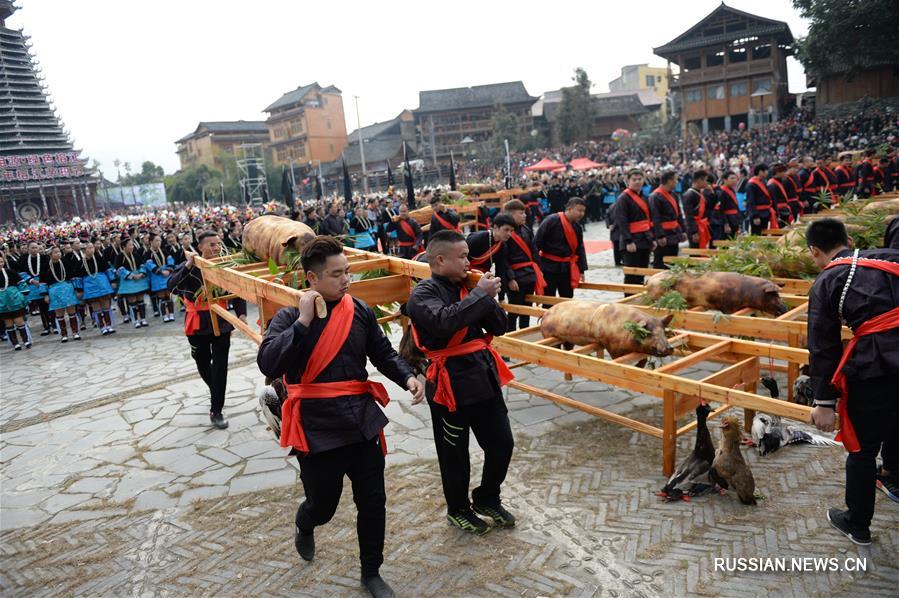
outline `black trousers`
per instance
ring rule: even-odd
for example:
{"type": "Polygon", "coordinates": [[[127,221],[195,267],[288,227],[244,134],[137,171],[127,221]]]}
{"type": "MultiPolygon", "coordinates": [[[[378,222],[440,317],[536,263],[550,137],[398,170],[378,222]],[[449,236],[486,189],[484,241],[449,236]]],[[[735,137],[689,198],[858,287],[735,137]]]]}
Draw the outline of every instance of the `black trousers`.
{"type": "Polygon", "coordinates": [[[415,248],[411,246],[398,246],[398,256],[404,259],[412,259],[416,254],[415,248]]]}
{"type": "MultiPolygon", "coordinates": [[[[519,285],[519,291],[507,290],[508,303],[515,305],[530,305],[525,302],[525,296],[534,292],[534,284],[529,285],[519,285]]],[[[516,315],[511,313],[507,315],[507,331],[511,332],[518,328],[523,329],[529,327],[530,323],[530,317],[526,315],[516,315]]]]}
{"type": "Polygon", "coordinates": [[[561,273],[548,273],[544,271],[544,276],[546,283],[546,288],[544,292],[546,296],[554,296],[558,293],[559,297],[573,298],[573,290],[571,286],[571,281],[569,273],[565,271],[561,273]]]}
{"type": "Polygon", "coordinates": [[[51,327],[51,320],[49,312],[49,304],[45,302],[43,296],[39,299],[30,301],[29,305],[30,311],[36,304],[44,330],[49,330],[51,327]]]}
{"type": "Polygon", "coordinates": [[[757,225],[754,223],[755,217],[750,218],[750,233],[753,235],[761,235],[765,229],[769,228],[770,222],[770,217],[767,216],[759,219],[760,224],[757,225]]]}
{"type": "MultiPolygon", "coordinates": [[[[623,266],[634,267],[640,267],[645,268],[649,267],[651,248],[639,249],[632,253],[627,251],[622,251],[622,262],[623,266]]],[[[624,276],[624,284],[631,284],[642,285],[644,282],[644,276],[638,275],[628,274],[624,276]]]]}
{"type": "Polygon", "coordinates": [[[495,400],[480,402],[472,405],[460,406],[452,413],[446,408],[429,400],[436,447],[441,474],[443,489],[449,513],[470,507],[468,495],[470,479],[469,431],[473,432],[478,443],[484,452],[484,462],[480,486],[471,491],[471,499],[476,505],[497,507],[500,503],[500,490],[507,473],[514,447],[514,443],[505,403],[499,397],[495,400]]]}
{"type": "Polygon", "coordinates": [[[386,498],[384,476],[385,460],[377,438],[371,441],[352,444],[327,451],[298,457],[305,496],[296,513],[296,526],[304,533],[312,533],[315,527],[328,523],[335,513],[342,493],[344,476],[349,477],[357,510],[357,527],[362,577],[376,576],[382,564],[386,521],[386,498]]]}
{"type": "Polygon", "coordinates": [[[616,267],[620,267],[622,264],[622,257],[621,259],[622,252],[620,248],[619,239],[612,236],[611,240],[612,244],[613,256],[613,262],[616,267]]]}
{"type": "Polygon", "coordinates": [[[221,414],[225,401],[230,343],[230,332],[216,336],[212,334],[204,335],[191,335],[187,337],[189,343],[191,347],[191,356],[195,360],[199,374],[210,390],[211,404],[211,412],[221,414]]]}
{"type": "Polygon", "coordinates": [[[848,414],[856,432],[861,449],[858,453],[849,453],[846,460],[846,481],[845,500],[849,510],[849,521],[853,527],[867,530],[873,517],[875,502],[875,487],[876,457],[883,447],[883,459],[884,467],[894,473],[899,469],[899,444],[895,440],[899,435],[899,403],[895,395],[899,382],[899,376],[888,376],[865,380],[849,380],[848,414]]]}
{"type": "Polygon", "coordinates": [[[663,260],[665,256],[677,256],[679,251],[678,243],[669,239],[668,243],[665,247],[660,245],[653,251],[653,260],[652,264],[654,268],[661,269],[668,269],[668,267],[663,260]]]}

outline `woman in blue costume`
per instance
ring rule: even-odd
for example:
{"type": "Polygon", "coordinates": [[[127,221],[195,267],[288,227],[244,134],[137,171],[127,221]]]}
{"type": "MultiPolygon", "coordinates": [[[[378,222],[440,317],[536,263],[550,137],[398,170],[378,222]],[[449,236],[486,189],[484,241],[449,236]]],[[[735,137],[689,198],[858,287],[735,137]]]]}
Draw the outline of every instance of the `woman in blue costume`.
{"type": "Polygon", "coordinates": [[[49,309],[55,313],[62,344],[68,342],[68,336],[66,328],[66,314],[72,330],[74,340],[80,340],[78,317],[76,313],[76,308],[79,303],[73,281],[81,274],[73,268],[70,261],[68,268],[62,257],[62,252],[58,246],[53,246],[50,251],[50,257],[48,265],[41,277],[42,282],[48,285],[48,295],[46,299],[49,303],[49,309]]]}
{"type": "Polygon", "coordinates": [[[377,229],[376,224],[369,219],[364,208],[358,207],[355,211],[355,215],[352,219],[350,225],[350,233],[354,241],[355,248],[372,251],[376,251],[376,241],[377,229]]]}
{"type": "Polygon", "coordinates": [[[175,261],[173,256],[165,253],[162,248],[162,237],[158,235],[151,236],[150,248],[146,255],[145,269],[149,272],[149,284],[151,294],[156,297],[162,321],[167,322],[174,321],[174,305],[170,297],[167,287],[169,277],[175,268],[175,261]]]}
{"type": "Polygon", "coordinates": [[[81,275],[82,300],[89,304],[96,326],[100,329],[102,336],[115,332],[113,325],[111,309],[111,298],[115,292],[111,284],[116,280],[115,272],[105,257],[97,251],[93,243],[87,243],[83,248],[81,275]]]}
{"type": "Polygon", "coordinates": [[[41,249],[37,242],[32,241],[28,245],[28,253],[20,262],[20,274],[27,284],[27,296],[30,306],[30,312],[34,312],[36,308],[40,315],[43,327],[40,337],[50,335],[52,328],[52,318],[45,298],[47,294],[47,286],[41,282],[41,274],[46,270],[49,260],[48,256],[42,254],[41,249]]]}
{"type": "Polygon", "coordinates": [[[23,344],[26,349],[31,348],[32,344],[31,336],[24,318],[28,302],[22,291],[25,289],[26,284],[16,271],[7,265],[5,257],[0,254],[0,319],[5,323],[6,333],[15,351],[21,351],[23,344]]]}
{"type": "Polygon", "coordinates": [[[149,289],[149,281],[145,268],[145,263],[141,258],[140,252],[135,248],[134,241],[129,237],[122,240],[122,251],[116,259],[115,269],[118,276],[118,294],[126,300],[128,307],[128,312],[135,328],[148,326],[146,319],[146,307],[143,296],[149,289]]]}

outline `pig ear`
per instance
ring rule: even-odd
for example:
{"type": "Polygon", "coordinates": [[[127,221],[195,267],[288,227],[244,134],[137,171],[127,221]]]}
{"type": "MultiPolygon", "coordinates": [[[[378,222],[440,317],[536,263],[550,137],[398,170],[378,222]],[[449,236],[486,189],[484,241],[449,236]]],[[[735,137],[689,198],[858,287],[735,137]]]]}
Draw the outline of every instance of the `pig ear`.
{"type": "Polygon", "coordinates": [[[673,314],[669,314],[662,319],[662,323],[663,327],[667,328],[673,318],[673,314]]]}
{"type": "Polygon", "coordinates": [[[285,241],[281,243],[282,247],[288,247],[292,246],[296,239],[296,235],[290,237],[285,241]]]}

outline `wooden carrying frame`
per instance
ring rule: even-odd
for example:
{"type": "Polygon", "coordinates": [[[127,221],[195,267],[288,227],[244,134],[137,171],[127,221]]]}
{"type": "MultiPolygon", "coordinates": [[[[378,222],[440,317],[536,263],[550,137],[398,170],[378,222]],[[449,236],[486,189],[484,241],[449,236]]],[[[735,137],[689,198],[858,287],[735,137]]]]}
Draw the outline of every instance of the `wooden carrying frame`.
{"type": "MultiPolygon", "coordinates": [[[[711,327],[709,313],[680,312],[674,321],[679,329],[669,341],[680,355],[654,371],[632,366],[646,356],[634,353],[613,360],[605,359],[602,347],[592,344],[566,350],[559,339],[543,338],[537,325],[493,339],[493,345],[502,355],[521,360],[511,366],[535,365],[657,397],[663,401],[663,423],[661,428],[518,381],[513,381],[510,386],[556,403],[570,407],[662,440],[662,472],[669,476],[675,468],[677,438],[695,428],[695,421],[679,427],[678,422],[695,409],[700,399],[719,404],[712,417],[735,407],[743,407],[747,430],[756,410],[801,421],[809,421],[810,407],[755,394],[762,368],[774,367],[774,360],[787,364],[776,367],[793,371],[809,362],[806,349],[717,336],[702,329],[725,334],[753,334],[758,337],[778,335],[776,341],[789,342],[786,330],[803,335],[803,323],[787,320],[775,327],[760,318],[746,318],[754,322],[723,320],[711,327]],[[684,370],[708,362],[727,365],[722,369],[697,381],[682,375],[684,370]]],[[[228,292],[224,298],[240,297],[259,306],[260,330],[256,330],[219,305],[211,306],[213,330],[218,335],[218,318],[223,318],[258,344],[267,325],[278,309],[287,306],[296,306],[303,292],[274,279],[291,277],[292,273],[272,275],[263,263],[231,267],[220,266],[223,257],[212,260],[194,258],[202,272],[207,296],[212,285],[228,292]]],[[[421,279],[430,277],[430,267],[424,263],[347,248],[351,273],[382,269],[388,273],[384,277],[351,282],[350,293],[371,305],[406,302],[411,291],[413,278],[421,279]]],[[[535,307],[502,304],[508,313],[540,316],[545,310],[535,307]]],[[[398,312],[379,319],[383,323],[403,318],[398,312]]],[[[469,273],[469,285],[475,285],[481,274],[469,273]]],[[[561,299],[536,296],[530,300],[553,302],[561,299]]],[[[587,283],[587,287],[604,286],[587,283]]],[[[652,312],[651,308],[634,306],[652,312]]]]}

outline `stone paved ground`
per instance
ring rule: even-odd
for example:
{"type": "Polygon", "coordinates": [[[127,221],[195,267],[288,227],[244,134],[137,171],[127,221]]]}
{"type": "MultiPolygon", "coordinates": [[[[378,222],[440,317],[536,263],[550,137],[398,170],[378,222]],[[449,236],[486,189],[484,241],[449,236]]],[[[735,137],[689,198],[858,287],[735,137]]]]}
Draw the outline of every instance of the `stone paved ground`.
{"type": "MultiPolygon", "coordinates": [[[[294,459],[286,459],[258,415],[255,394],[261,383],[250,342],[234,336],[227,408],[232,426],[225,432],[208,428],[206,390],[194,371],[178,328],[155,323],[147,330],[120,329],[118,336],[100,339],[90,330],[84,343],[64,346],[41,338],[30,353],[4,352],[0,372],[0,484],[0,590],[5,595],[219,595],[284,594],[325,595],[358,594],[354,510],[348,490],[334,521],[318,534],[319,556],[311,565],[300,562],[290,542],[293,513],[302,494],[294,459]]],[[[513,390],[507,396],[517,447],[504,496],[521,518],[520,527],[473,539],[445,526],[427,408],[411,406],[404,392],[387,382],[393,400],[388,408],[388,534],[384,572],[402,595],[709,595],[857,593],[865,595],[895,595],[899,582],[899,508],[879,494],[872,547],[864,550],[844,541],[823,520],[823,507],[842,502],[842,450],[834,448],[789,447],[769,458],[747,455],[765,499],[758,507],[742,507],[732,495],[672,504],[660,503],[653,493],[662,485],[659,442],[513,390]],[[714,558],[736,556],[866,557],[867,573],[716,573],[714,558]]],[[[658,425],[658,400],[585,381],[565,382],[560,373],[523,367],[515,373],[526,382],[620,413],[631,413],[658,425]]],[[[621,280],[606,251],[591,256],[590,280],[621,280]]],[[[601,239],[605,229],[593,225],[587,238],[601,239]]],[[[681,441],[681,457],[693,442],[691,435],[681,441]]]]}

